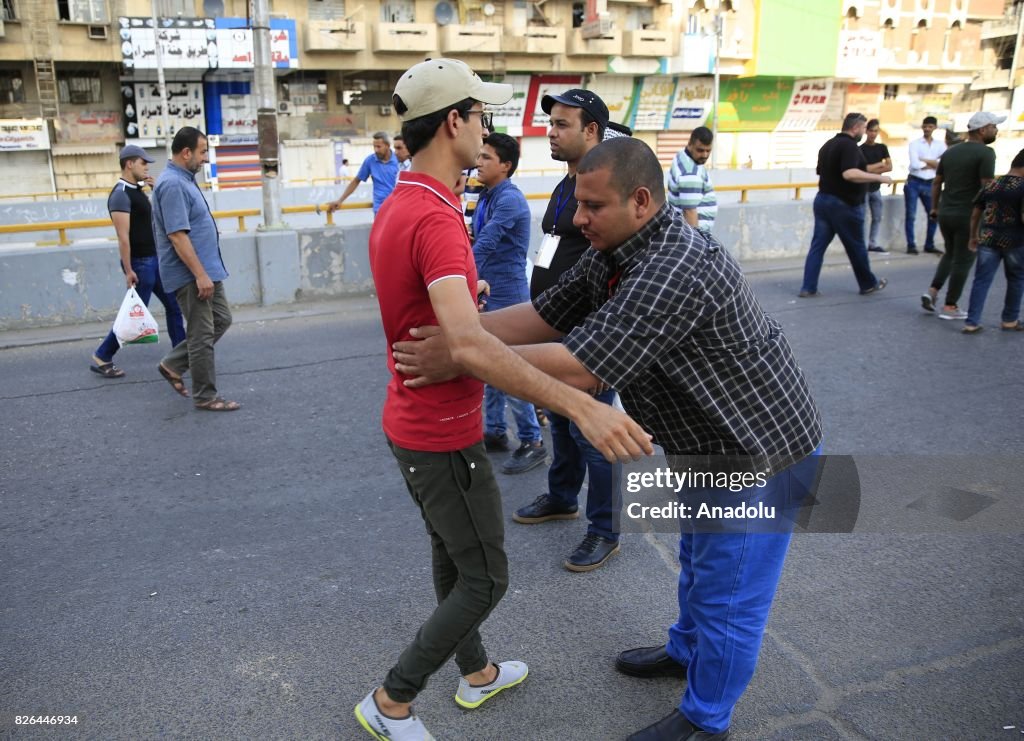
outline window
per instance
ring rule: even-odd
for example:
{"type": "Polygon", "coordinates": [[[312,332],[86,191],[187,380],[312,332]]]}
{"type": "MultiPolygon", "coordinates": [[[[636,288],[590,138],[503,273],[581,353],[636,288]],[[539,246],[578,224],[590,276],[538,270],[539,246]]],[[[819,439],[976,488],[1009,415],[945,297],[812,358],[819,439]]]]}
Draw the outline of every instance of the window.
{"type": "Polygon", "coordinates": [[[12,21],[17,19],[15,9],[14,0],[2,0],[2,15],[0,15],[0,20],[7,21],[12,21]]]}
{"type": "Polygon", "coordinates": [[[0,105],[5,104],[25,103],[25,99],[23,79],[20,70],[0,70],[0,105]]]}
{"type": "Polygon", "coordinates": [[[187,17],[191,18],[196,16],[196,5],[194,0],[157,0],[156,7],[158,16],[174,18],[179,17],[187,17]]]}
{"type": "Polygon", "coordinates": [[[105,24],[110,21],[106,6],[106,0],[57,0],[59,20],[69,22],[91,24],[105,24]]]}
{"type": "Polygon", "coordinates": [[[308,0],[308,16],[310,21],[333,21],[342,19],[346,16],[345,9],[345,0],[308,0]]]}
{"type": "Polygon", "coordinates": [[[381,3],[381,21],[387,23],[415,23],[415,6],[413,0],[388,0],[381,3]]]}
{"type": "Polygon", "coordinates": [[[578,2],[574,2],[572,6],[572,28],[578,28],[583,25],[585,17],[585,8],[584,3],[578,2]]]}
{"type": "Polygon", "coordinates": [[[898,85],[892,84],[887,84],[884,88],[884,94],[883,96],[885,100],[895,100],[898,96],[898,85]]]}
{"type": "Polygon", "coordinates": [[[65,104],[90,104],[102,102],[102,87],[99,72],[77,71],[78,72],[58,73],[58,88],[59,102],[65,104]]]}

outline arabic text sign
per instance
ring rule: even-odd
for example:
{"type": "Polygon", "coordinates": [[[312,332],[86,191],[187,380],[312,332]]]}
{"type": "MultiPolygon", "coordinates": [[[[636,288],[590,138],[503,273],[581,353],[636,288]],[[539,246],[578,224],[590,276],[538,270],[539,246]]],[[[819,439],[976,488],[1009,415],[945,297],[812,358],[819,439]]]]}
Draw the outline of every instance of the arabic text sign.
{"type": "Polygon", "coordinates": [[[832,89],[832,81],[828,79],[810,79],[795,81],[786,112],[777,127],[777,131],[814,131],[827,106],[832,89]]]}
{"type": "MultiPolygon", "coordinates": [[[[252,68],[254,61],[252,33],[242,18],[158,18],[155,33],[150,18],[119,18],[119,30],[124,67],[139,69],[153,69],[157,68],[156,51],[156,39],[160,40],[163,67],[170,69],[252,68]]],[[[298,68],[297,36],[294,19],[272,19],[270,32],[272,65],[277,68],[298,68]]]]}
{"type": "Polygon", "coordinates": [[[673,130],[691,130],[699,126],[704,125],[711,110],[713,94],[713,78],[707,77],[688,78],[682,77],[677,80],[675,96],[672,104],[671,117],[668,129],[673,130]]]}
{"type": "Polygon", "coordinates": [[[882,40],[881,33],[877,31],[859,30],[841,30],[839,35],[838,52],[835,77],[840,78],[848,78],[862,80],[872,80],[877,79],[879,66],[879,55],[882,48],[882,40]]]}
{"type": "Polygon", "coordinates": [[[171,135],[183,126],[192,126],[202,129],[206,129],[202,82],[170,82],[166,84],[168,104],[168,119],[169,132],[163,132],[163,111],[158,84],[153,82],[140,82],[132,86],[125,82],[122,91],[125,106],[126,134],[128,138],[151,138],[171,135]]]}
{"type": "Polygon", "coordinates": [[[548,132],[549,116],[542,109],[541,105],[543,97],[548,94],[560,94],[568,89],[579,88],[582,80],[581,75],[542,76],[536,75],[531,78],[524,118],[524,135],[531,136],[544,136],[548,132]]]}
{"type": "Polygon", "coordinates": [[[16,151],[47,150],[51,148],[46,124],[43,119],[9,119],[0,121],[0,151],[16,151]]]}
{"type": "Polygon", "coordinates": [[[488,105],[488,109],[494,113],[493,124],[497,131],[514,136],[522,136],[523,128],[523,122],[527,92],[530,85],[530,75],[507,75],[503,81],[513,86],[513,97],[505,104],[498,106],[488,105]]]}
{"type": "Polygon", "coordinates": [[[670,107],[674,98],[676,85],[674,77],[657,75],[640,78],[637,82],[637,91],[634,96],[636,106],[633,118],[633,130],[651,130],[660,131],[666,128],[670,113],[670,107]]]}

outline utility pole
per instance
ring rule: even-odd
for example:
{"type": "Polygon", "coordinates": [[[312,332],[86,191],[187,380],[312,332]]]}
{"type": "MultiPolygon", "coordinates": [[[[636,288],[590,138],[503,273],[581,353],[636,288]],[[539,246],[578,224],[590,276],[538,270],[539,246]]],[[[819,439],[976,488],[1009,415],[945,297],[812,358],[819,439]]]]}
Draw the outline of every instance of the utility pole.
{"type": "Polygon", "coordinates": [[[263,204],[263,223],[260,228],[264,230],[285,228],[281,218],[281,204],[279,170],[279,141],[277,123],[277,107],[275,82],[270,49],[269,0],[250,0],[250,14],[254,53],[254,87],[257,103],[258,149],[260,157],[263,204]]]}
{"type": "Polygon", "coordinates": [[[713,112],[712,125],[713,145],[711,155],[711,169],[715,169],[716,165],[718,145],[718,131],[720,84],[720,62],[723,22],[721,4],[722,0],[718,0],[714,22],[715,42],[713,96],[713,112]]]}
{"type": "MultiPolygon", "coordinates": [[[[158,22],[156,0],[151,1],[151,11],[155,48],[155,54],[157,67],[158,93],[160,98],[162,127],[167,158],[171,160],[172,137],[170,131],[170,124],[166,83],[163,61],[163,46],[160,36],[161,30],[158,22]]],[[[138,107],[138,100],[134,102],[138,107]]]]}

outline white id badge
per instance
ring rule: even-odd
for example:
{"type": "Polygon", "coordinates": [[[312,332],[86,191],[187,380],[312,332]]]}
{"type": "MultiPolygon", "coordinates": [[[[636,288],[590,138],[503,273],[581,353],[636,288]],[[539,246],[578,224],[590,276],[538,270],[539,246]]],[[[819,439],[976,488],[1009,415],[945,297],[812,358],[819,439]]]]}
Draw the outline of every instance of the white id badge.
{"type": "Polygon", "coordinates": [[[546,233],[538,246],[531,255],[531,260],[535,267],[547,269],[549,268],[557,250],[558,245],[560,241],[560,236],[548,233],[546,233]]]}

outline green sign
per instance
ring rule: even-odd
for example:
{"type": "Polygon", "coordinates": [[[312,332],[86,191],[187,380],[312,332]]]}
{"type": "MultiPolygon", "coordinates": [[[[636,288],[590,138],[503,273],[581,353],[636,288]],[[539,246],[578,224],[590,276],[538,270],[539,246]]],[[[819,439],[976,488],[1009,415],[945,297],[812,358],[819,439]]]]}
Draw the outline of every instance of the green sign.
{"type": "Polygon", "coordinates": [[[794,80],[790,78],[759,78],[737,78],[722,81],[719,98],[718,129],[724,132],[768,132],[773,131],[786,112],[793,90],[794,80]]]}

